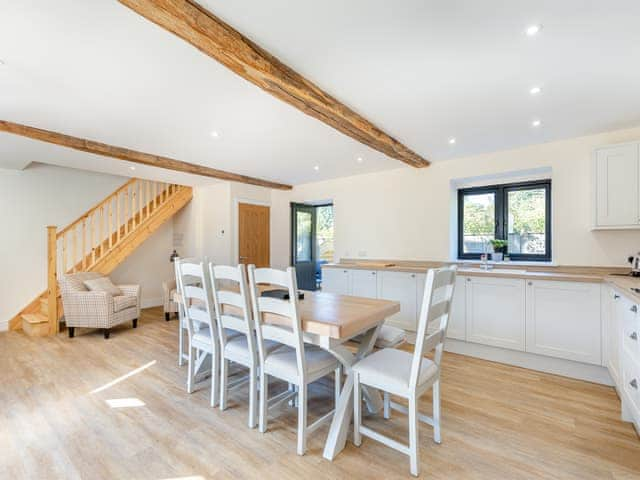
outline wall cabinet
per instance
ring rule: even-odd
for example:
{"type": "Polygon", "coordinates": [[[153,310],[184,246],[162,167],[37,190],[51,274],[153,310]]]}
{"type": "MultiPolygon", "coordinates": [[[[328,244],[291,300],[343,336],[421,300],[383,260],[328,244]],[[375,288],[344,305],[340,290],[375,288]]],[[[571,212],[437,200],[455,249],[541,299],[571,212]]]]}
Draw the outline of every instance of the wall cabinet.
{"type": "Polygon", "coordinates": [[[601,365],[601,331],[600,284],[573,282],[546,281],[527,281],[526,294],[526,351],[533,353],[582,362],[601,365]]]}
{"type": "Polygon", "coordinates": [[[598,148],[595,153],[595,228],[621,228],[640,227],[640,170],[639,147],[638,143],[598,148]]]}
{"type": "Polygon", "coordinates": [[[466,314],[467,328],[466,337],[467,341],[498,347],[524,351],[525,347],[525,281],[521,279],[512,279],[485,277],[466,277],[466,314]]]}

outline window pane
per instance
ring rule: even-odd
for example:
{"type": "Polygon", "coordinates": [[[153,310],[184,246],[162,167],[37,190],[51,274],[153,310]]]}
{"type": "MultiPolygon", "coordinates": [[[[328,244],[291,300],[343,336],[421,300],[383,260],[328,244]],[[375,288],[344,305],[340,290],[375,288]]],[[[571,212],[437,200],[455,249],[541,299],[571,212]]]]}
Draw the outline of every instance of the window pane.
{"type": "Polygon", "coordinates": [[[333,205],[317,207],[316,214],[316,230],[317,248],[316,257],[317,261],[333,262],[334,256],[334,228],[333,205]]]}
{"type": "Polygon", "coordinates": [[[495,238],[495,193],[470,194],[464,196],[463,225],[463,253],[484,253],[486,250],[486,245],[488,241],[495,238]]]}
{"type": "Polygon", "coordinates": [[[306,262],[311,261],[311,237],[312,215],[310,212],[306,212],[298,211],[296,214],[296,231],[297,235],[296,242],[296,262],[306,262]]]}
{"type": "Polygon", "coordinates": [[[546,210],[546,193],[544,188],[535,188],[533,189],[509,191],[507,200],[508,206],[508,252],[511,254],[544,255],[546,251],[545,237],[546,233],[546,224],[545,220],[546,210]]]}

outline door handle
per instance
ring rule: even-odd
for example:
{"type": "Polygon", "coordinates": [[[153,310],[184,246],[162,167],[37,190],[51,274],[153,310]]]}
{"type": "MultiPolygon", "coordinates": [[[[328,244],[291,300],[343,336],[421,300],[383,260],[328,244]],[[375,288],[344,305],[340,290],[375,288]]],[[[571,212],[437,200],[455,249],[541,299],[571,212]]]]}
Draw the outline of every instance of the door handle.
{"type": "Polygon", "coordinates": [[[616,294],[615,293],[613,298],[616,300],[620,298],[620,295],[616,294]]]}

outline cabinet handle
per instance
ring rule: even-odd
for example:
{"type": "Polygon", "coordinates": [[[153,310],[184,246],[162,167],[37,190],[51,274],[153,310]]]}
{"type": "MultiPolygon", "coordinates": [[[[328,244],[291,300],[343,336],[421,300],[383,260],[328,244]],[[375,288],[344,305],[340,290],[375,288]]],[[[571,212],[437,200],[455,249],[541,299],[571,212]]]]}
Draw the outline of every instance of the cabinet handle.
{"type": "Polygon", "coordinates": [[[613,298],[616,300],[620,298],[620,295],[616,294],[615,293],[613,298]]]}
{"type": "Polygon", "coordinates": [[[638,332],[633,332],[629,335],[630,339],[637,341],[638,338],[637,333],[638,332]]]}
{"type": "Polygon", "coordinates": [[[528,285],[531,286],[534,284],[530,281],[529,283],[528,281],[528,285]]]}
{"type": "Polygon", "coordinates": [[[415,274],[411,274],[411,278],[415,278],[415,274]]]}
{"type": "Polygon", "coordinates": [[[630,382],[630,386],[635,389],[637,390],[638,388],[637,380],[635,378],[630,382]]]}
{"type": "Polygon", "coordinates": [[[376,275],[376,274],[375,270],[373,273],[372,271],[372,275],[376,275]]]}
{"type": "Polygon", "coordinates": [[[469,282],[471,281],[471,278],[466,278],[466,281],[469,282]]]}
{"type": "Polygon", "coordinates": [[[630,309],[631,312],[637,313],[638,310],[637,305],[633,305],[630,309]]]}
{"type": "Polygon", "coordinates": [[[347,270],[343,270],[343,273],[348,273],[347,270]]]}

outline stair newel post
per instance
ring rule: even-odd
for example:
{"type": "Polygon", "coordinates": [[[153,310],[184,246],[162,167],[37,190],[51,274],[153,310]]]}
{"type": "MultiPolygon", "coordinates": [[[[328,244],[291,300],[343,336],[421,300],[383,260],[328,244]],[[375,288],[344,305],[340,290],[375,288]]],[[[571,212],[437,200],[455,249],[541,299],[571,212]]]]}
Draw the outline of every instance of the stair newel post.
{"type": "Polygon", "coordinates": [[[57,274],[56,270],[57,266],[57,226],[47,226],[47,254],[48,274],[47,278],[48,286],[47,296],[48,306],[48,313],[49,335],[54,335],[58,333],[58,327],[57,296],[58,292],[57,281],[57,274]]]}

